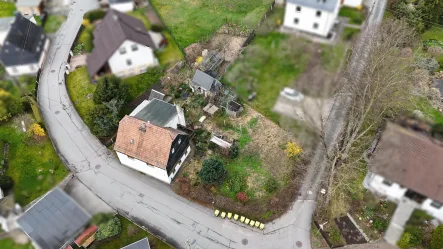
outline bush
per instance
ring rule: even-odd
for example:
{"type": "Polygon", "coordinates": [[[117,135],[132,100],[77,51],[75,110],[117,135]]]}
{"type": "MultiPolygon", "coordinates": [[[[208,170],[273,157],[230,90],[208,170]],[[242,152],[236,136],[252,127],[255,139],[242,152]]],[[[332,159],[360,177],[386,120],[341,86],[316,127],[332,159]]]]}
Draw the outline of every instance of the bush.
{"type": "Polygon", "coordinates": [[[432,58],[426,58],[421,60],[420,60],[417,65],[420,68],[427,70],[432,73],[433,72],[434,72],[438,69],[440,65],[439,65],[438,61],[432,58]]]}
{"type": "Polygon", "coordinates": [[[115,217],[115,215],[111,213],[99,213],[95,215],[94,215],[91,220],[92,223],[97,225],[98,227],[101,224],[107,223],[107,222],[115,217]]]}
{"type": "Polygon", "coordinates": [[[120,219],[117,217],[115,217],[103,224],[99,225],[99,228],[96,234],[95,235],[96,240],[98,241],[115,236],[119,234],[120,234],[122,225],[120,219]]]}
{"type": "Polygon", "coordinates": [[[238,157],[239,152],[239,148],[238,144],[235,143],[231,146],[229,154],[230,159],[234,159],[238,157]]]}
{"type": "Polygon", "coordinates": [[[237,200],[238,200],[243,203],[246,203],[248,201],[248,197],[246,193],[244,192],[240,192],[236,194],[236,196],[237,200]]]}
{"type": "Polygon", "coordinates": [[[0,175],[0,188],[3,190],[9,190],[11,189],[13,185],[13,181],[11,177],[9,176],[2,175],[1,177],[0,175]]]}
{"type": "Polygon", "coordinates": [[[104,78],[99,81],[95,90],[93,94],[93,99],[94,103],[99,104],[100,104],[111,101],[112,99],[125,100],[127,96],[128,90],[128,88],[126,84],[122,83],[122,81],[118,78],[114,76],[110,76],[104,78]]]}
{"type": "Polygon", "coordinates": [[[276,179],[272,177],[270,178],[268,178],[265,183],[264,190],[265,188],[266,192],[271,193],[275,192],[278,188],[278,183],[276,179]]]}
{"type": "Polygon", "coordinates": [[[415,247],[417,247],[421,245],[423,240],[424,232],[422,228],[414,226],[407,226],[405,230],[405,233],[409,233],[411,235],[410,238],[409,242],[410,246],[415,247]]]}
{"type": "Polygon", "coordinates": [[[404,233],[403,233],[400,239],[397,243],[398,247],[402,249],[407,249],[411,247],[412,246],[410,242],[411,240],[412,235],[410,233],[406,232],[404,233]]]}
{"type": "Polygon", "coordinates": [[[198,174],[204,184],[215,184],[220,182],[225,175],[226,171],[222,163],[219,159],[211,158],[203,161],[203,164],[201,169],[199,173],[198,174]]]}
{"type": "Polygon", "coordinates": [[[110,136],[114,133],[117,128],[119,121],[120,121],[119,116],[120,111],[124,104],[122,100],[114,99],[110,101],[103,104],[97,105],[87,114],[87,122],[88,122],[92,132],[96,135],[100,137],[105,137],[110,136]]]}
{"type": "Polygon", "coordinates": [[[93,10],[86,13],[85,12],[84,18],[89,20],[90,23],[94,23],[93,22],[98,20],[103,19],[106,13],[103,10],[99,9],[97,10],[93,10]]]}
{"type": "Polygon", "coordinates": [[[435,228],[433,232],[432,232],[430,244],[430,249],[439,249],[443,248],[443,225],[440,225],[436,228],[435,228]]]}
{"type": "Polygon", "coordinates": [[[385,232],[389,224],[390,223],[386,220],[376,216],[373,220],[373,224],[372,224],[375,229],[380,232],[385,232]]]}
{"type": "Polygon", "coordinates": [[[165,28],[161,25],[153,24],[151,26],[151,30],[154,32],[162,32],[164,29],[165,28]]]}
{"type": "Polygon", "coordinates": [[[230,191],[234,193],[236,193],[244,191],[247,186],[245,178],[242,175],[238,174],[234,174],[232,177],[231,175],[227,181],[227,185],[230,191]]]}

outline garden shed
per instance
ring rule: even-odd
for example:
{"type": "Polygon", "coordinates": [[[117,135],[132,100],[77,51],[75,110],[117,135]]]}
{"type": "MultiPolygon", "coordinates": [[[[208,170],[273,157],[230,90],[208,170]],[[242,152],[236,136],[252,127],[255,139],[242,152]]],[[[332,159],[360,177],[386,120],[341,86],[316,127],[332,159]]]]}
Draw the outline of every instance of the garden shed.
{"type": "Polygon", "coordinates": [[[229,101],[227,104],[227,106],[226,111],[229,116],[234,117],[238,117],[241,113],[243,110],[243,109],[242,105],[234,101],[229,101]]]}

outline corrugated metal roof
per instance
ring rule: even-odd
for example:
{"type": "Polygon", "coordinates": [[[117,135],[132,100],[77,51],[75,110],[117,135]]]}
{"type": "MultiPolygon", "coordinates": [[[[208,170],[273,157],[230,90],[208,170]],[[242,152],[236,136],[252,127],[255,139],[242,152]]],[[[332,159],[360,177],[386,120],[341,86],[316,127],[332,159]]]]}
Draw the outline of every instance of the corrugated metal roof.
{"type": "Polygon", "coordinates": [[[339,0],[287,0],[287,2],[295,4],[302,6],[304,6],[319,10],[321,10],[329,12],[334,12],[338,5],[339,0]]]}
{"type": "Polygon", "coordinates": [[[45,195],[33,206],[29,209],[16,221],[23,230],[40,248],[49,249],[58,249],[75,236],[89,221],[91,217],[82,207],[63,191],[59,188],[56,188],[45,195]]]}

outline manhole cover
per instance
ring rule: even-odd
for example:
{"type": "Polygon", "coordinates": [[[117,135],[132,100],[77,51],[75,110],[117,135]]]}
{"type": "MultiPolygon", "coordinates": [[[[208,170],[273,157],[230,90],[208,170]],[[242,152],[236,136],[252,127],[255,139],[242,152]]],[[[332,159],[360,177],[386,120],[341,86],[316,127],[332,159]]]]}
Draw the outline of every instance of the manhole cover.
{"type": "Polygon", "coordinates": [[[248,244],[248,240],[247,239],[243,239],[242,242],[243,245],[247,245],[248,244]]]}
{"type": "Polygon", "coordinates": [[[54,73],[55,71],[56,70],[51,70],[51,73],[54,73]]]}
{"type": "Polygon", "coordinates": [[[97,165],[96,164],[95,169],[100,169],[101,167],[101,165],[97,165]]]}
{"type": "Polygon", "coordinates": [[[296,244],[297,247],[300,248],[301,248],[303,244],[302,243],[301,241],[297,241],[296,244]]]}
{"type": "Polygon", "coordinates": [[[55,114],[59,114],[60,112],[61,111],[56,111],[55,114]]]}

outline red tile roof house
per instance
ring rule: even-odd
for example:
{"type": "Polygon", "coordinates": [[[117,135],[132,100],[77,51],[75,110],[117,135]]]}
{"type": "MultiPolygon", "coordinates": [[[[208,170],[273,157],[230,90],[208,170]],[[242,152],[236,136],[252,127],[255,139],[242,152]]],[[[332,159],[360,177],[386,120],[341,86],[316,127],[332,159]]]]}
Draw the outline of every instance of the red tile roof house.
{"type": "Polygon", "coordinates": [[[116,141],[114,148],[121,163],[126,166],[158,179],[166,183],[170,184],[172,180],[192,150],[189,143],[189,135],[181,130],[177,129],[180,126],[186,126],[185,122],[183,110],[179,107],[157,99],[146,100],[133,111],[129,116],[125,116],[120,122],[116,141]]]}
{"type": "Polygon", "coordinates": [[[100,76],[111,73],[119,77],[127,77],[146,72],[149,67],[154,67],[160,64],[154,54],[154,50],[158,49],[165,44],[165,38],[160,34],[146,30],[144,24],[138,19],[115,10],[110,9],[102,21],[97,26],[93,33],[94,41],[93,39],[94,49],[87,58],[87,66],[90,77],[100,76]]]}

